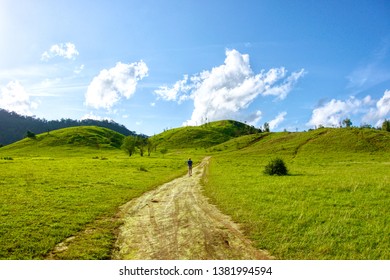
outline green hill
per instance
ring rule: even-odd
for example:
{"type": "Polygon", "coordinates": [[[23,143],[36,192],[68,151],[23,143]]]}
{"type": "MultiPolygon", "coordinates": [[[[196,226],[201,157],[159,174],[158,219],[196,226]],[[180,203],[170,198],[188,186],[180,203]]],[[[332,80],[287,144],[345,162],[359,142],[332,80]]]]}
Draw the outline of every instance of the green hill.
{"type": "Polygon", "coordinates": [[[119,149],[121,145],[124,135],[106,128],[94,126],[81,126],[79,127],[74,127],[61,129],[45,133],[39,134],[34,137],[26,138],[15,143],[6,146],[0,149],[1,152],[12,152],[20,154],[24,153],[29,154],[49,149],[51,151],[63,149],[69,150],[71,149],[88,147],[94,149],[119,149]]]}
{"type": "Polygon", "coordinates": [[[129,135],[137,135],[134,131],[130,131],[124,126],[113,121],[103,120],[102,121],[89,119],[81,120],[64,119],[58,120],[50,120],[50,121],[33,117],[20,115],[14,112],[7,111],[0,108],[0,145],[7,145],[23,139],[26,135],[27,130],[38,134],[63,128],[85,126],[95,126],[108,128],[126,136],[129,135]]]}
{"type": "Polygon", "coordinates": [[[213,155],[205,182],[205,194],[223,211],[242,224],[246,232],[260,249],[267,249],[276,259],[386,259],[390,257],[389,243],[390,229],[388,225],[389,198],[390,132],[369,129],[349,128],[324,128],[307,132],[289,133],[264,133],[239,137],[210,148],[213,155]],[[263,173],[265,166],[275,157],[283,158],[289,172],[289,176],[270,176],[263,173]]]}
{"type": "Polygon", "coordinates": [[[212,122],[199,126],[191,126],[172,129],[159,134],[152,137],[159,147],[164,147],[172,149],[191,148],[205,148],[210,147],[240,136],[259,132],[259,130],[240,122],[229,120],[212,122]]]}
{"type": "Polygon", "coordinates": [[[295,133],[287,132],[254,134],[231,139],[218,145],[212,146],[211,151],[222,152],[220,151],[231,152],[239,150],[242,155],[253,154],[258,156],[281,155],[294,158],[301,156],[317,156],[321,158],[331,154],[360,153],[390,152],[390,133],[383,131],[370,129],[350,128],[323,128],[306,132],[299,132],[295,133]]]}

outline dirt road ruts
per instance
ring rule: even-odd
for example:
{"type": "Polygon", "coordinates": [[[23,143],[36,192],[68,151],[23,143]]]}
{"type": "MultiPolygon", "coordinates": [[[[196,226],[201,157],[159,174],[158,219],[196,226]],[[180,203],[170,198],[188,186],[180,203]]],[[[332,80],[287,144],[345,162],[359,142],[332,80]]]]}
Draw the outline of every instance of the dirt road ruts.
{"type": "Polygon", "coordinates": [[[207,260],[230,259],[239,260],[268,259],[272,258],[266,252],[255,249],[249,240],[244,237],[239,228],[229,217],[223,214],[203,196],[200,181],[210,158],[205,158],[200,165],[194,168],[192,176],[183,176],[161,186],[122,206],[123,225],[120,229],[112,259],[167,260],[207,260]]]}

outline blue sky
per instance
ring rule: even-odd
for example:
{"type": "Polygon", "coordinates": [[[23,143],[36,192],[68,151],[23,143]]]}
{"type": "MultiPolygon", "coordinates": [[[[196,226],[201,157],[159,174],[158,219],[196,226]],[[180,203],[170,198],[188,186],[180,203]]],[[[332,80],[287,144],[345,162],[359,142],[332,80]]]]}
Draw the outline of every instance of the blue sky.
{"type": "Polygon", "coordinates": [[[390,2],[386,0],[350,1],[242,1],[194,1],[146,1],[90,1],[0,0],[0,108],[51,120],[64,118],[81,119],[86,118],[111,119],[137,132],[152,135],[165,129],[186,125],[198,125],[208,121],[223,119],[234,119],[259,127],[268,121],[273,131],[300,131],[319,126],[338,126],[343,119],[350,118],[354,125],[368,124],[376,126],[390,116],[390,2]]]}

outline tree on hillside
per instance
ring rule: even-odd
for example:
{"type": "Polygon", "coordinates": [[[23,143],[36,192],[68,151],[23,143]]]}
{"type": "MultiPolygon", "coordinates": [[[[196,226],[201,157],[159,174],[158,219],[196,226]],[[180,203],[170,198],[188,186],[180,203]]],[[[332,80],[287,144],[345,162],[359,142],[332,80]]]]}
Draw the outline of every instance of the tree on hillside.
{"type": "Polygon", "coordinates": [[[263,131],[267,132],[271,132],[270,131],[269,123],[267,122],[265,122],[263,126],[263,131]]]}
{"type": "Polygon", "coordinates": [[[33,139],[37,138],[36,137],[36,134],[28,130],[26,134],[26,137],[33,139]]]}
{"type": "Polygon", "coordinates": [[[168,149],[166,148],[162,148],[160,151],[163,156],[164,158],[165,156],[165,155],[168,151],[168,149]]]}
{"type": "Polygon", "coordinates": [[[137,136],[139,137],[136,137],[136,147],[139,149],[141,157],[144,155],[145,148],[147,144],[147,138],[141,137],[137,136]]]}
{"type": "Polygon", "coordinates": [[[351,127],[352,125],[352,121],[348,118],[347,118],[343,120],[342,123],[344,125],[347,127],[351,127]]]}
{"type": "Polygon", "coordinates": [[[121,148],[127,153],[129,153],[130,158],[135,151],[136,145],[136,137],[132,136],[128,136],[124,138],[121,148]]]}
{"type": "Polygon", "coordinates": [[[153,149],[155,149],[156,144],[154,142],[151,138],[148,138],[146,142],[147,142],[146,144],[147,146],[148,156],[150,156],[153,149]]]}
{"type": "Polygon", "coordinates": [[[390,120],[385,120],[382,124],[382,130],[384,130],[390,132],[390,120]]]}

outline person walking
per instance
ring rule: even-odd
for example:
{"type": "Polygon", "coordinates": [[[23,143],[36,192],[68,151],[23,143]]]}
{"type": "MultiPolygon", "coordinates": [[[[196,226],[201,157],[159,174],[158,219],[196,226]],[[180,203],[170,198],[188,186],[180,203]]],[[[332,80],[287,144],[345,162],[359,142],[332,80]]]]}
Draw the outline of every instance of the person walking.
{"type": "Polygon", "coordinates": [[[192,176],[192,165],[193,163],[190,157],[187,162],[188,166],[188,172],[189,176],[192,176]]]}

